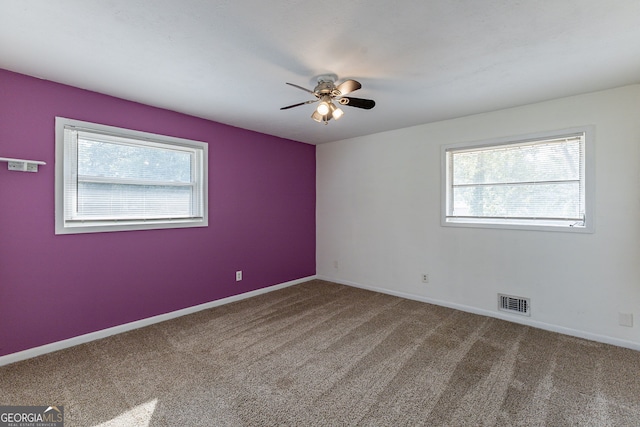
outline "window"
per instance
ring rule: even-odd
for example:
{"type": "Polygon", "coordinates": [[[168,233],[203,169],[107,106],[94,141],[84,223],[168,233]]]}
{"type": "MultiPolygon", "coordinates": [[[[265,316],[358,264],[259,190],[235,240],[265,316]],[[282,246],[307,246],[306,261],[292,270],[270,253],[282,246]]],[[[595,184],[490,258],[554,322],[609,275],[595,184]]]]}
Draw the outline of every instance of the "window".
{"type": "Polygon", "coordinates": [[[580,128],[519,138],[442,146],[443,168],[443,225],[482,227],[534,229],[593,232],[593,214],[590,210],[593,190],[592,143],[593,128],[580,128]]]}
{"type": "Polygon", "coordinates": [[[207,143],[192,141],[56,117],[56,234],[78,233],[207,226],[207,143]]]}

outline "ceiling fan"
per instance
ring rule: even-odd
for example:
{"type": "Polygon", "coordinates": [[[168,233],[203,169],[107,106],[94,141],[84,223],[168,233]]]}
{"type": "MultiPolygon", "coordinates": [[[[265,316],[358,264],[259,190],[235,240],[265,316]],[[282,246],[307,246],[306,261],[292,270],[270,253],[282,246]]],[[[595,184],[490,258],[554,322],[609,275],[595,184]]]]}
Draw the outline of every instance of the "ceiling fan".
{"type": "Polygon", "coordinates": [[[319,102],[318,106],[311,116],[313,120],[327,124],[330,119],[338,120],[342,117],[343,111],[333,103],[334,101],[341,105],[365,109],[371,109],[376,105],[374,100],[350,97],[344,96],[363,87],[359,82],[350,79],[336,85],[334,75],[322,75],[317,78],[317,86],[312,90],[287,82],[286,84],[300,89],[310,93],[316,97],[316,99],[311,100],[287,106],[280,109],[283,110],[303,105],[319,102]]]}

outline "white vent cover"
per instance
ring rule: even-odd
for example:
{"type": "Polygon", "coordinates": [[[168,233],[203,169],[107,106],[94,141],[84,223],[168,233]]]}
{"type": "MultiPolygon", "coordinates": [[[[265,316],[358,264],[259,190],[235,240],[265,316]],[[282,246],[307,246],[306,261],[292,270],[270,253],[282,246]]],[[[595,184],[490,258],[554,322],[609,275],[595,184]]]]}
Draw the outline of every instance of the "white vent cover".
{"type": "Polygon", "coordinates": [[[498,308],[499,310],[522,315],[526,316],[530,316],[530,301],[528,298],[524,298],[513,296],[506,295],[502,294],[498,294],[498,308]]]}

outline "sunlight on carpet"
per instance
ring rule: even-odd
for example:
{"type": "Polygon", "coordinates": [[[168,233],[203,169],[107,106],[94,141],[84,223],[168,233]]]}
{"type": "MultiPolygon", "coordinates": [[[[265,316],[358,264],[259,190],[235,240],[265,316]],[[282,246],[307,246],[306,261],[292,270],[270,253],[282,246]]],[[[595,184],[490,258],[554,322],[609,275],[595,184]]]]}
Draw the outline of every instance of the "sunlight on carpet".
{"type": "Polygon", "coordinates": [[[158,399],[154,399],[150,401],[135,407],[128,411],[106,422],[97,425],[94,427],[114,427],[131,426],[148,427],[150,423],[158,401],[158,399]]]}

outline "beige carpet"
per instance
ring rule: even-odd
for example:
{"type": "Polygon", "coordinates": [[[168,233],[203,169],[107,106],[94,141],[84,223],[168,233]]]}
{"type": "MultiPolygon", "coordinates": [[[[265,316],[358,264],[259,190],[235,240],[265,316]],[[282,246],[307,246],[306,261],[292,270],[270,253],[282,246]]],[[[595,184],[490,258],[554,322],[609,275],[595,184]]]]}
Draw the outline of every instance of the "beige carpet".
{"type": "Polygon", "coordinates": [[[26,361],[0,368],[0,405],[64,405],[66,426],[278,426],[282,425],[313,426],[363,425],[368,426],[496,426],[640,426],[640,352],[578,339],[468,313],[320,281],[310,282],[26,361]]]}

